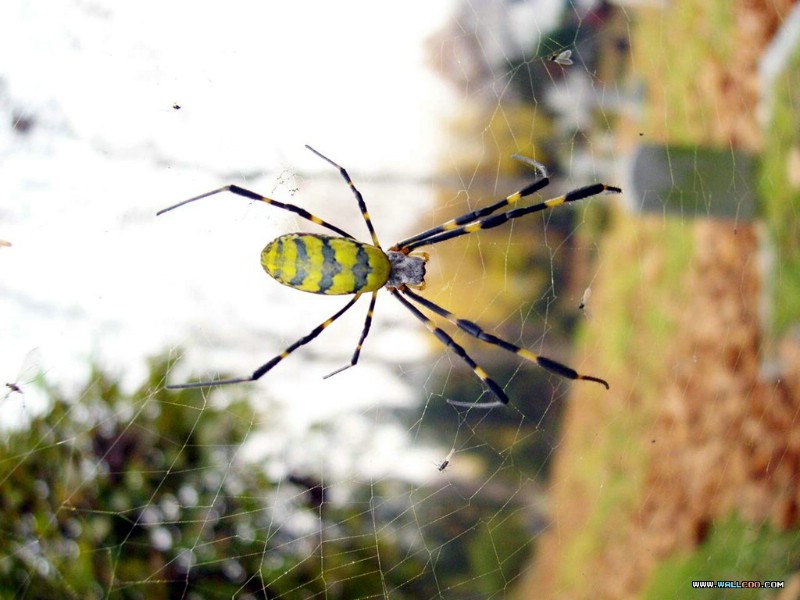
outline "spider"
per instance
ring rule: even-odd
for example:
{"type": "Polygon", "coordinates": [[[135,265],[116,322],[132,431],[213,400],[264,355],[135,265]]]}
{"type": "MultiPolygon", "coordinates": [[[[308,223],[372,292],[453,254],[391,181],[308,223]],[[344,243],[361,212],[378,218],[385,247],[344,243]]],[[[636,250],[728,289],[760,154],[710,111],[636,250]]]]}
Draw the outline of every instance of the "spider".
{"type": "Polygon", "coordinates": [[[387,250],[382,249],[362,196],[345,169],[307,144],[306,148],[337,169],[353,193],[372,239],[372,244],[357,241],[354,236],[297,206],[277,201],[232,184],[188,199],[159,211],[160,215],[195,201],[224,192],[263,202],[298,215],[337,234],[299,233],[283,234],[267,244],[261,255],[261,263],[267,273],[281,284],[310,293],[353,296],[343,308],[246,377],[168,385],[169,390],[236,384],[258,380],[298,348],[310,342],[354,305],[363,294],[372,293],[362,332],[349,364],[325,376],[329,377],[356,365],[371,325],[378,291],[384,288],[418,319],[443,344],[462,359],[489,390],[496,400],[487,402],[467,402],[448,400],[451,405],[480,408],[508,405],[509,399],[501,388],[448,333],[441,329],[416,306],[428,309],[474,337],[510,352],[564,378],[592,381],[610,388],[604,379],[579,373],[567,365],[535,353],[492,335],[472,321],[458,318],[451,312],[412,291],[424,289],[428,254],[414,250],[461,236],[500,226],[510,220],[606,192],[621,193],[620,188],[599,183],[592,184],[530,206],[515,208],[496,214],[499,209],[515,205],[522,199],[546,187],[550,181],[543,166],[523,157],[515,157],[540,169],[542,176],[520,190],[491,205],[465,214],[399,242],[387,250]]]}

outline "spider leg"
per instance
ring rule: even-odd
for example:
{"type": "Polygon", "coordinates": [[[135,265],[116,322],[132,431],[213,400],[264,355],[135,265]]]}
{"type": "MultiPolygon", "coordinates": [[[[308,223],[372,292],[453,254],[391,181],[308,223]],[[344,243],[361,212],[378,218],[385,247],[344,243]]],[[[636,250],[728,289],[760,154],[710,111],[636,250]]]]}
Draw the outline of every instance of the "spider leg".
{"type": "Polygon", "coordinates": [[[562,377],[575,380],[584,380],[596,382],[609,389],[609,384],[605,380],[598,377],[580,374],[570,367],[554,360],[536,354],[488,333],[475,323],[465,319],[460,319],[445,309],[405,288],[402,292],[410,298],[454,324],[464,331],[476,338],[509,351],[525,359],[536,363],[541,367],[562,377]]]}
{"type": "MultiPolygon", "coordinates": [[[[506,206],[513,204],[526,197],[546,187],[549,183],[549,179],[546,174],[542,178],[538,179],[522,189],[491,205],[465,214],[401,241],[394,245],[390,250],[401,250],[414,242],[416,246],[423,245],[417,242],[443,232],[454,230],[459,226],[470,223],[490,214],[506,206]]],[[[514,155],[519,159],[525,158],[514,155]]]]}
{"type": "Polygon", "coordinates": [[[473,359],[467,354],[463,347],[458,344],[444,331],[435,325],[432,320],[427,317],[393,288],[389,289],[390,293],[408,309],[415,317],[419,319],[436,338],[449,349],[460,357],[473,371],[489,389],[497,399],[495,402],[475,403],[446,400],[450,405],[484,409],[507,405],[510,400],[497,383],[489,377],[485,370],[475,363],[473,359]]]}
{"type": "Polygon", "coordinates": [[[370,330],[375,305],[377,297],[377,290],[372,293],[372,297],[370,302],[361,336],[354,353],[349,364],[337,369],[323,377],[324,380],[343,371],[357,364],[363,344],[370,330]]]}
{"type": "Polygon", "coordinates": [[[349,186],[355,197],[372,239],[374,245],[379,248],[381,247],[369,215],[362,195],[352,181],[345,168],[342,167],[307,144],[305,147],[337,169],[349,186]]]}
{"type": "Polygon", "coordinates": [[[223,380],[197,382],[185,384],[171,385],[165,386],[169,389],[184,389],[235,384],[254,381],[261,377],[298,348],[310,342],[317,337],[320,333],[351,308],[355,302],[359,299],[360,294],[356,294],[346,305],[331,317],[319,325],[305,336],[289,346],[282,352],[255,370],[251,376],[239,378],[223,380]]]}
{"type": "Polygon", "coordinates": [[[436,244],[456,237],[499,226],[510,220],[522,217],[526,215],[597,195],[605,191],[615,193],[622,193],[620,188],[599,183],[595,183],[569,192],[563,195],[530,206],[514,209],[495,215],[488,216],[479,220],[444,231],[407,244],[399,244],[392,248],[407,253],[421,246],[436,244]]]}
{"type": "Polygon", "coordinates": [[[355,239],[352,235],[316,216],[302,208],[295,205],[278,201],[261,195],[236,185],[231,184],[220,188],[188,199],[161,210],[156,213],[158,216],[192,202],[220,193],[227,191],[240,196],[253,200],[262,201],[268,204],[287,211],[294,213],[307,220],[324,227],[338,234],[350,239],[355,239]]]}

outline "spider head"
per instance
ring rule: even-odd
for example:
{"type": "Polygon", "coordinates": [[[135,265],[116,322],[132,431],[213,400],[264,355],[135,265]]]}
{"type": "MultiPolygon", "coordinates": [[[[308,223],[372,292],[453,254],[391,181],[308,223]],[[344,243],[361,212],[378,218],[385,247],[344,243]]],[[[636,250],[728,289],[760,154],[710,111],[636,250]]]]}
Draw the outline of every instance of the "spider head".
{"type": "Polygon", "coordinates": [[[424,280],[426,272],[426,264],[428,260],[428,256],[425,252],[418,255],[406,254],[400,251],[389,250],[387,253],[391,266],[391,272],[388,280],[385,285],[387,288],[397,288],[406,285],[413,287],[420,288],[425,284],[424,280]]]}

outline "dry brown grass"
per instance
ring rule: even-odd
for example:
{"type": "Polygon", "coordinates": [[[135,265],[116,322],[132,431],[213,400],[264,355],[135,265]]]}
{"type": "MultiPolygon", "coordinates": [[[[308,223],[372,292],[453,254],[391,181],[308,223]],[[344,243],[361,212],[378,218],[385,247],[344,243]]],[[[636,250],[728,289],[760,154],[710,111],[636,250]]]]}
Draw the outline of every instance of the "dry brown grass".
{"type": "MultiPolygon", "coordinates": [[[[764,325],[759,310],[764,283],[760,250],[763,234],[758,225],[702,220],[685,223],[694,245],[677,289],[655,299],[648,295],[651,288],[658,288],[667,250],[613,237],[631,235],[628,227],[613,227],[602,254],[629,246],[636,254],[615,254],[619,259],[639,261],[638,283],[642,291],[637,304],[630,307],[630,327],[637,329],[629,342],[626,372],[608,373],[614,392],[605,399],[576,390],[564,421],[563,439],[553,471],[551,495],[552,525],[539,541],[533,570],[520,590],[519,598],[637,598],[657,564],[678,551],[691,551],[705,540],[714,521],[732,513],[758,525],[768,522],[783,529],[797,526],[800,515],[800,340],[788,338],[779,345],[777,377],[766,379],[761,373],[764,325]],[[669,332],[665,347],[653,342],[647,350],[639,346],[652,301],[657,303],[669,332]],[[626,476],[639,492],[609,506],[610,487],[626,476]],[[610,439],[625,419],[637,420],[640,429],[621,445],[610,439]],[[653,361],[661,362],[660,373],[653,372],[653,361]],[[583,469],[595,469],[595,477],[587,476],[583,469]]],[[[682,81],[687,98],[700,93],[704,107],[713,106],[715,111],[698,116],[702,127],[684,129],[679,135],[657,129],[693,115],[681,112],[656,85],[650,113],[656,116],[650,127],[632,126],[630,131],[647,130],[663,141],[732,146],[758,151],[764,141],[754,113],[759,93],[755,69],[758,59],[793,2],[789,0],[737,0],[734,4],[732,59],[706,58],[697,62],[690,81],[682,81]]],[[[595,287],[594,319],[605,319],[602,297],[615,285],[613,268],[601,272],[595,287]]],[[[658,237],[646,234],[638,242],[656,242],[658,237]]],[[[655,77],[675,75],[652,68],[655,77]]],[[[592,323],[590,339],[595,339],[598,325],[592,323]]]]}
{"type": "Polygon", "coordinates": [[[647,491],[629,514],[626,530],[598,556],[592,572],[617,574],[613,578],[602,578],[592,597],[617,598],[636,597],[656,563],[677,551],[689,551],[705,540],[712,522],[734,512],[753,524],[768,521],[781,528],[796,527],[800,502],[800,426],[800,378],[793,374],[800,372],[800,346],[787,341],[782,347],[783,372],[789,377],[763,382],[760,372],[761,324],[758,317],[758,302],[762,283],[758,259],[758,237],[753,226],[734,230],[729,223],[700,222],[694,226],[696,250],[691,271],[686,275],[686,286],[693,291],[681,313],[674,342],[664,358],[666,364],[675,366],[661,396],[661,409],[651,431],[653,442],[643,490],[647,491]]]}

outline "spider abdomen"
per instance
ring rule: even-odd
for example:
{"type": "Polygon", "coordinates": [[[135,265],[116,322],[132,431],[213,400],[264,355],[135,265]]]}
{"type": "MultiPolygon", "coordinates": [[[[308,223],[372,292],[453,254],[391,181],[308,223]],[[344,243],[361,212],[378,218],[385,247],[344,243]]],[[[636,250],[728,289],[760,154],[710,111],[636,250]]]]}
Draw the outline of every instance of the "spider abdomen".
{"type": "Polygon", "coordinates": [[[385,285],[389,278],[392,268],[388,257],[380,248],[348,238],[312,233],[292,233],[279,236],[265,247],[261,255],[262,266],[267,273],[277,281],[292,288],[313,293],[332,295],[341,295],[375,291],[385,285]]]}

